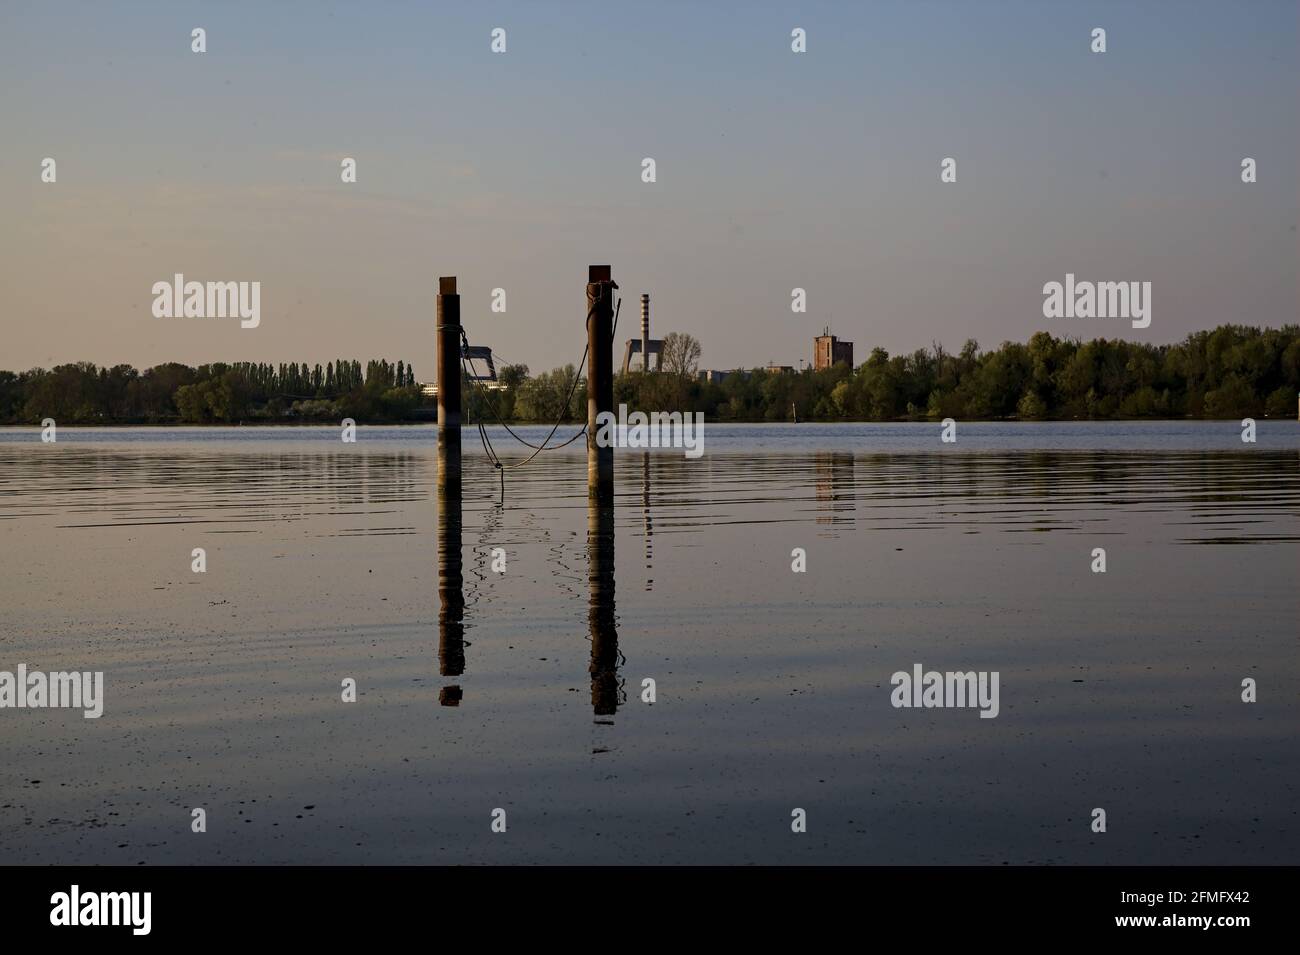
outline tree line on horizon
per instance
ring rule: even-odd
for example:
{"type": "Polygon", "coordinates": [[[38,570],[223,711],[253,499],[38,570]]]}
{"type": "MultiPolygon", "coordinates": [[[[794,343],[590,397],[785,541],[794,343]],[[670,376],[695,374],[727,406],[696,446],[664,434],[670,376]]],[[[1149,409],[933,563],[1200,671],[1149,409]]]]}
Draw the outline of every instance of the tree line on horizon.
{"type": "Polygon", "coordinates": [[[214,363],[193,367],[171,361],[140,371],[127,363],[105,368],[83,361],[19,373],[0,371],[0,424],[33,424],[48,416],[61,424],[280,422],[298,420],[402,420],[420,401],[412,367],[404,361],[371,360],[364,368],[359,361],[341,359],[312,367],[304,363],[214,363]]]}
{"type": "Polygon", "coordinates": [[[1300,385],[1300,326],[1288,325],[1278,329],[1225,325],[1188,335],[1181,343],[1159,345],[1115,339],[1076,340],[1037,331],[1027,343],[1005,342],[995,349],[981,352],[976,341],[968,340],[956,354],[938,345],[894,357],[877,347],[855,370],[842,364],[820,371],[731,375],[719,384],[696,383],[691,410],[703,410],[709,420],[791,420],[852,420],[1027,419],[1220,418],[1295,416],[1300,385]]]}
{"type": "MultiPolygon", "coordinates": [[[[731,372],[722,382],[700,380],[696,374],[701,346],[689,335],[673,332],[664,370],[616,375],[614,401],[632,410],[702,412],[710,421],[1013,419],[1218,418],[1294,416],[1300,387],[1300,325],[1262,328],[1227,324],[1166,346],[1107,339],[1084,341],[1038,332],[1025,343],[1007,342],[985,352],[971,339],[955,354],[938,344],[895,357],[877,346],[856,369],[842,363],[828,369],[791,372],[756,370],[731,372]]],[[[17,373],[0,370],[0,424],[36,424],[48,416],[61,424],[337,422],[344,417],[371,423],[429,420],[434,400],[422,395],[409,362],[339,360],[322,365],[233,363],[190,366],[171,362],[140,371],[126,364],[103,369],[84,362],[17,373]]],[[[489,391],[473,382],[462,381],[462,405],[467,421],[553,422],[582,420],[586,413],[585,381],[572,364],[533,376],[526,365],[506,365],[498,371],[503,390],[489,391]]]]}

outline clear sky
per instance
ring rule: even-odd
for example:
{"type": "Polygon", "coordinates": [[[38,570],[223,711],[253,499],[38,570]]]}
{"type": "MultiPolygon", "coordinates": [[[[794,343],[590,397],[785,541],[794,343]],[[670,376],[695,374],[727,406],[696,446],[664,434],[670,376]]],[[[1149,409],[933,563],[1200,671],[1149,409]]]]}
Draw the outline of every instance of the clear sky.
{"type": "Polygon", "coordinates": [[[688,330],[703,343],[702,367],[727,368],[808,359],[822,325],[855,342],[859,362],[875,344],[895,352],[975,338],[986,348],[1045,329],[1064,335],[1170,341],[1226,321],[1273,326],[1297,321],[1298,7],[1297,2],[1029,2],[645,3],[85,3],[0,1],[0,369],[92,362],[327,361],[337,356],[412,360],[421,379],[431,379],[437,276],[458,275],[469,338],[537,371],[580,358],[587,264],[610,263],[626,297],[618,339],[636,334],[639,293],[652,293],[652,335],[688,330]],[[261,281],[261,324],[153,318],[151,286],[179,271],[191,280],[261,281]],[[1153,323],[1142,331],[1119,319],[1044,319],[1042,285],[1070,273],[1095,281],[1151,281],[1153,323]],[[1089,52],[1091,28],[1107,29],[1107,53],[1089,52]],[[340,159],[357,159],[358,183],[341,183],[340,159]],[[957,183],[939,182],[942,158],[957,159],[957,183]],[[1240,161],[1256,158],[1259,182],[1241,183],[1240,161]],[[790,312],[793,287],[807,289],[808,313],[790,312]],[[57,183],[40,182],[42,158],[56,158],[57,183]],[[207,53],[190,52],[192,28],[207,30],[207,53]],[[507,30],[507,53],[490,52],[492,28],[507,30]],[[807,30],[807,53],[790,52],[792,28],[807,30]],[[507,290],[507,312],[490,311],[492,288],[507,290]],[[642,158],[655,158],[658,182],[641,182],[642,158]]]}

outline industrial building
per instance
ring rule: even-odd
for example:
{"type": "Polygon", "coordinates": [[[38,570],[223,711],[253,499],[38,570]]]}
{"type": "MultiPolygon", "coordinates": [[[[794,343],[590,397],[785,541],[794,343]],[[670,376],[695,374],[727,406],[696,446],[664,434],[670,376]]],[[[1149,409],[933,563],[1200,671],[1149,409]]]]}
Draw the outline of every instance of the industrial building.
{"type": "Polygon", "coordinates": [[[707,370],[699,370],[697,373],[697,378],[701,383],[721,384],[727,377],[736,372],[709,369],[707,370]]]}
{"type": "Polygon", "coordinates": [[[852,369],[853,365],[853,343],[839,340],[836,336],[831,335],[827,326],[823,335],[815,338],[814,347],[813,368],[818,371],[831,368],[835,363],[844,362],[852,369]]]}
{"type": "Polygon", "coordinates": [[[650,315],[649,294],[644,292],[641,296],[641,339],[628,339],[625,344],[625,352],[622,365],[622,374],[628,374],[633,354],[640,354],[641,358],[640,371],[650,371],[650,357],[654,355],[655,361],[654,370],[662,371],[662,340],[651,339],[649,329],[650,315]]]}

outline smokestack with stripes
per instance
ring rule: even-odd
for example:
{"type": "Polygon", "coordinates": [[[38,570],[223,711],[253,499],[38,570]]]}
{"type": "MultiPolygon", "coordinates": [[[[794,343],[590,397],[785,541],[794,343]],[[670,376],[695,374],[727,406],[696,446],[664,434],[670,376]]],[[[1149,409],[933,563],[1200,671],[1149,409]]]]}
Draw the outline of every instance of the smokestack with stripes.
{"type": "Polygon", "coordinates": [[[641,349],[643,364],[643,370],[648,372],[650,368],[650,328],[649,321],[650,309],[648,293],[641,293],[641,349]]]}
{"type": "Polygon", "coordinates": [[[621,368],[623,374],[627,374],[632,366],[633,357],[638,351],[641,356],[643,372],[649,372],[651,368],[651,355],[655,357],[655,371],[662,371],[662,341],[650,338],[650,293],[641,293],[641,320],[640,339],[634,338],[626,339],[623,361],[621,368]]]}

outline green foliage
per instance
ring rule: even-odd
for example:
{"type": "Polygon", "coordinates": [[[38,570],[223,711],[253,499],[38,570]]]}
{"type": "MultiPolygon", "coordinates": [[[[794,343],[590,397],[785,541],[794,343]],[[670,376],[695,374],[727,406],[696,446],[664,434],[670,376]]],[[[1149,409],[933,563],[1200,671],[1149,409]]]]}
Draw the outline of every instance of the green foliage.
{"type": "Polygon", "coordinates": [[[168,362],[139,372],[127,364],[104,369],[85,362],[17,373],[0,370],[0,424],[36,423],[48,416],[63,424],[132,423],[238,423],[245,420],[278,421],[337,418],[344,408],[357,409],[356,420],[400,420],[415,416],[422,399],[409,362],[370,361],[364,378],[360,362],[339,360],[309,369],[306,364],[216,363],[195,368],[168,362]]]}
{"type": "Polygon", "coordinates": [[[665,389],[663,375],[631,373],[615,380],[615,400],[641,410],[703,411],[710,420],[765,421],[807,420],[886,420],[1016,418],[1023,419],[1294,416],[1300,383],[1300,326],[1266,329],[1229,325],[1191,335],[1176,345],[1154,345],[1107,339],[1081,342],[1038,331],[1025,343],[1006,343],[983,353],[975,341],[967,341],[956,355],[938,346],[895,357],[876,347],[856,370],[840,364],[828,370],[781,373],[758,370],[731,373],[721,384],[693,382],[685,389],[665,389]]]}
{"type": "MultiPolygon", "coordinates": [[[[710,421],[868,420],[1013,418],[1292,417],[1300,390],[1300,325],[1273,329],[1227,325],[1190,335],[1177,345],[1155,345],[1103,339],[1081,342],[1038,332],[1025,343],[1005,343],[986,353],[970,340],[954,355],[938,345],[895,357],[876,347],[856,370],[842,364],[824,370],[783,373],[760,370],[732,372],[721,383],[700,381],[693,374],[700,348],[689,335],[676,335],[663,373],[637,371],[614,378],[615,402],[643,411],[702,411],[710,421]]],[[[354,419],[362,421],[430,420],[433,401],[421,394],[409,362],[335,360],[324,365],[219,363],[192,368],[171,362],[138,372],[126,364],[105,369],[83,362],[21,372],[0,371],[0,424],[34,424],[48,416],[63,424],[167,422],[217,423],[354,419]]],[[[527,366],[516,365],[498,371],[504,390],[491,392],[462,381],[462,405],[468,421],[545,421],[584,419],[586,396],[579,370],[570,365],[531,378],[527,366]]]]}
{"type": "Polygon", "coordinates": [[[661,358],[663,363],[663,370],[670,375],[685,379],[694,378],[701,353],[700,342],[687,333],[669,332],[662,340],[661,358]]]}
{"type": "Polygon", "coordinates": [[[570,364],[532,378],[524,379],[518,386],[513,409],[516,418],[523,421],[554,421],[560,418],[567,421],[586,417],[586,396],[575,366],[570,364]]]}

